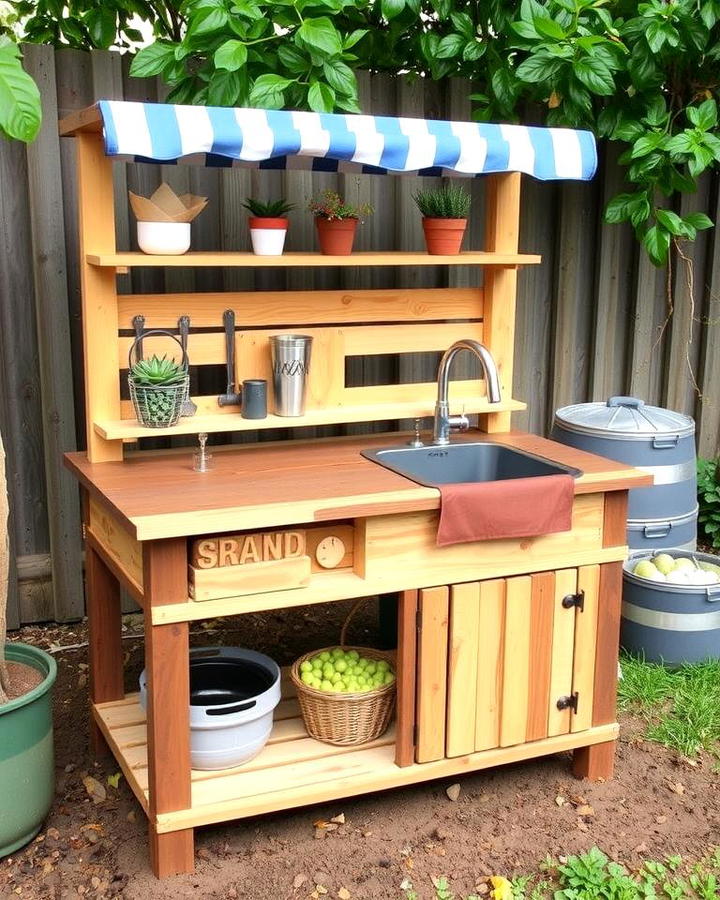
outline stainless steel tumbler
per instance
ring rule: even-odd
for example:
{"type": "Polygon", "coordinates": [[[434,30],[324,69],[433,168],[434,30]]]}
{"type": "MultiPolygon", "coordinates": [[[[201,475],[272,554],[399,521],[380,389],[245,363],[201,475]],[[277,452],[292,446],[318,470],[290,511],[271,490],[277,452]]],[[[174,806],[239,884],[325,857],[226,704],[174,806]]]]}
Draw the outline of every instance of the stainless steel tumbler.
{"type": "Polygon", "coordinates": [[[272,359],[273,387],[276,414],[280,416],[295,417],[304,415],[312,344],[312,337],[307,335],[285,334],[270,337],[272,359]]]}

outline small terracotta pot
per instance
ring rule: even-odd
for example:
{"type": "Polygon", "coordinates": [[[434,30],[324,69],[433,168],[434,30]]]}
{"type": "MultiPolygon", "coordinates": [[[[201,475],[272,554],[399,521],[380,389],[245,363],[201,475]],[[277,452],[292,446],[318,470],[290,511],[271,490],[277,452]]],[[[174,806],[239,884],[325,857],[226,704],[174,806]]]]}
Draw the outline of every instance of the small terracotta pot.
{"type": "Polygon", "coordinates": [[[459,254],[467,224],[467,219],[432,218],[424,217],[422,222],[428,253],[432,255],[455,255],[459,254]]]}
{"type": "Polygon", "coordinates": [[[249,225],[252,245],[255,255],[268,256],[276,256],[282,254],[289,221],[286,217],[249,217],[249,225]]]}
{"type": "Polygon", "coordinates": [[[319,243],[322,255],[350,255],[352,252],[355,234],[358,223],[358,218],[328,219],[318,216],[316,222],[319,243]]]}

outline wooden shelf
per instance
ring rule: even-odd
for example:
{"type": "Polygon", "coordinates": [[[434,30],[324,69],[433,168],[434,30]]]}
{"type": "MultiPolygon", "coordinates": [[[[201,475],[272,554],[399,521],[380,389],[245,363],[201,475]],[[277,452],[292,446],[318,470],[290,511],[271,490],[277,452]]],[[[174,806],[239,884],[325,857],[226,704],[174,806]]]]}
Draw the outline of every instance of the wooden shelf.
{"type": "MultiPolygon", "coordinates": [[[[303,417],[284,417],[271,414],[262,420],[243,419],[238,408],[233,412],[183,418],[177,425],[163,429],[147,428],[139,424],[136,419],[98,421],[94,423],[94,431],[105,440],[135,440],[140,438],[207,433],[245,431],[285,428],[314,427],[322,425],[378,421],[431,416],[434,410],[427,403],[420,401],[368,406],[344,407],[310,410],[303,417]]],[[[467,414],[473,414],[523,410],[527,407],[523,402],[512,399],[492,405],[484,398],[461,400],[467,414]]]]}
{"type": "MultiPolygon", "coordinates": [[[[157,829],[162,833],[357,795],[369,791],[385,789],[466,772],[614,740],[619,728],[614,724],[503,748],[496,748],[467,755],[399,768],[395,763],[395,734],[392,726],[381,738],[360,748],[330,746],[307,736],[290,684],[285,681],[285,697],[276,709],[274,728],[267,745],[255,759],[240,767],[212,772],[192,770],[191,775],[192,808],[157,815],[157,829]]],[[[149,807],[146,717],[139,704],[139,695],[133,694],[122,700],[93,706],[94,715],[130,786],[147,814],[149,807]]]]}
{"type": "Polygon", "coordinates": [[[147,267],[242,267],[259,268],[316,267],[437,266],[479,265],[509,267],[540,264],[542,256],[533,254],[501,253],[474,251],[464,252],[456,256],[432,256],[424,252],[411,251],[371,252],[356,252],[348,256],[329,256],[314,252],[290,252],[276,257],[258,256],[248,252],[220,252],[197,251],[179,255],[148,255],[141,252],[86,253],[86,262],[92,266],[123,268],[136,266],[147,267]]]}

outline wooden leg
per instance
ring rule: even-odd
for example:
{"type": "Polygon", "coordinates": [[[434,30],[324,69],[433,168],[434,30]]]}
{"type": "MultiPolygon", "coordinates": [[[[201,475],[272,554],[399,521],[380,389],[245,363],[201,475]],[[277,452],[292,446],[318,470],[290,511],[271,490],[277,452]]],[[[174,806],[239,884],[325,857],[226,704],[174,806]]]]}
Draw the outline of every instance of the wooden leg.
{"type": "MultiPolygon", "coordinates": [[[[90,697],[93,704],[121,699],[124,695],[123,672],[123,656],[121,640],[121,611],[119,583],[92,546],[86,546],[86,585],[89,634],[89,661],[90,697]]],[[[103,736],[91,716],[90,733],[93,752],[100,754],[109,752],[103,736]]]]}
{"type": "Polygon", "coordinates": [[[145,624],[145,643],[147,686],[147,718],[150,848],[153,869],[157,877],[192,872],[194,867],[193,829],[158,835],[155,824],[157,814],[190,808],[191,801],[190,738],[189,715],[190,692],[189,685],[189,630],[187,622],[164,625],[151,625],[152,606],[183,599],[187,592],[185,539],[153,542],[144,548],[144,576],[146,607],[145,624]]]}
{"type": "Polygon", "coordinates": [[[152,822],[149,827],[150,831],[150,856],[152,869],[157,878],[162,878],[178,874],[191,873],[194,868],[194,829],[189,829],[168,833],[158,834],[152,822]]]}
{"type": "Polygon", "coordinates": [[[418,591],[409,590],[400,593],[398,601],[397,694],[396,739],[395,761],[397,766],[405,767],[414,764],[415,749],[414,744],[415,720],[416,662],[418,591]]]}
{"type": "Polygon", "coordinates": [[[613,777],[616,746],[616,740],[576,749],[573,754],[573,774],[578,778],[585,778],[595,781],[602,780],[607,781],[613,777]]]}

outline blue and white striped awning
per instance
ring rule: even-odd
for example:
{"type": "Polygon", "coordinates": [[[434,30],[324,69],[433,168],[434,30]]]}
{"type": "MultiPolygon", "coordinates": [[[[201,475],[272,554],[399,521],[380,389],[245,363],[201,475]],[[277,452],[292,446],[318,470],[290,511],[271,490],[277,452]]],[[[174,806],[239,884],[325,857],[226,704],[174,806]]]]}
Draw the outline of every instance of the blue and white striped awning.
{"type": "Polygon", "coordinates": [[[363,115],[177,105],[118,101],[99,101],[107,155],[164,163],[179,160],[214,166],[242,164],[268,169],[303,168],[328,172],[358,171],[372,174],[405,173],[471,176],[503,172],[521,172],[542,180],[568,179],[587,180],[593,177],[597,163],[595,139],[590,132],[568,129],[363,115]]]}

